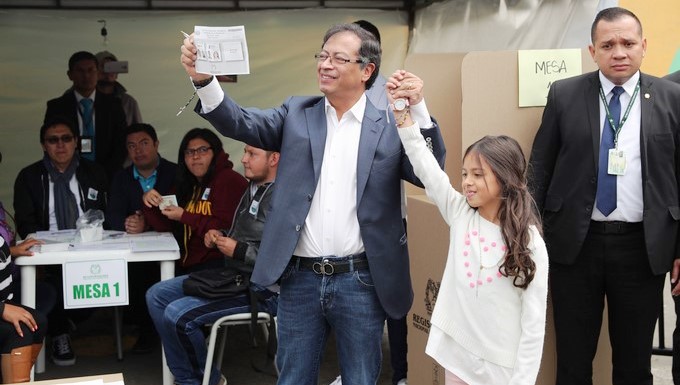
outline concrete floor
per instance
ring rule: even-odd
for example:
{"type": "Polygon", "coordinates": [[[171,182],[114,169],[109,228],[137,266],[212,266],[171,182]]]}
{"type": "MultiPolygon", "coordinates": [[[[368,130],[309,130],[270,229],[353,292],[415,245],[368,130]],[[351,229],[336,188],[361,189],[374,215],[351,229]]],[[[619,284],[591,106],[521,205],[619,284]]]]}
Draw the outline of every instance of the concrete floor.
{"type": "MultiPolygon", "coordinates": [[[[670,294],[670,287],[668,279],[664,291],[664,301],[663,305],[664,319],[664,338],[663,345],[667,348],[672,348],[672,335],[675,325],[676,315],[675,317],[674,302],[670,294]]],[[[652,358],[652,370],[654,377],[654,385],[673,385],[672,375],[671,371],[672,365],[672,358],[669,356],[654,355],[652,358]]],[[[654,346],[660,346],[658,336],[658,323],[657,326],[657,332],[654,341],[654,346]]]]}
{"type": "MultiPolygon", "coordinates": [[[[77,330],[72,334],[73,346],[77,356],[77,364],[67,367],[60,367],[47,360],[45,372],[35,376],[36,380],[83,376],[121,372],[126,385],[162,385],[161,356],[160,345],[150,354],[134,354],[127,352],[122,361],[117,361],[115,341],[113,334],[113,312],[109,309],[99,309],[92,318],[79,325],[77,330]]],[[[261,340],[256,348],[250,344],[248,325],[229,327],[227,347],[226,346],[222,368],[229,385],[274,385],[277,379],[270,375],[256,372],[252,367],[252,360],[265,360],[266,344],[261,340]]],[[[333,337],[330,337],[319,375],[319,385],[326,385],[332,382],[339,373],[333,337]]],[[[384,362],[379,385],[391,385],[391,372],[389,364],[387,337],[385,333],[383,340],[384,362]]],[[[125,327],[124,348],[128,351],[136,341],[135,331],[129,327],[125,327]]]]}
{"type": "MultiPolygon", "coordinates": [[[[126,385],[153,385],[162,383],[160,347],[156,348],[152,353],[141,355],[126,353],[122,361],[116,360],[112,324],[112,311],[108,309],[100,309],[91,319],[81,324],[73,335],[73,345],[78,357],[76,365],[68,367],[57,367],[48,360],[46,372],[36,375],[36,380],[92,375],[122,372],[126,385]]],[[[247,326],[230,327],[229,337],[222,369],[230,385],[274,385],[277,379],[269,375],[256,372],[250,364],[253,359],[264,359],[266,345],[261,343],[255,348],[250,345],[247,326]]],[[[337,366],[333,338],[329,342],[319,376],[319,385],[326,385],[333,381],[339,372],[337,366]]],[[[671,357],[656,355],[651,358],[655,385],[673,385],[671,370],[671,357]]],[[[664,303],[665,336],[664,345],[669,348],[673,345],[671,338],[675,322],[674,305],[667,286],[665,290],[664,303]]],[[[383,338],[383,370],[378,385],[390,385],[391,370],[389,365],[387,337],[383,338]]],[[[135,331],[126,326],[124,344],[127,350],[135,343],[135,331]]],[[[657,336],[654,345],[659,346],[657,336]]]]}

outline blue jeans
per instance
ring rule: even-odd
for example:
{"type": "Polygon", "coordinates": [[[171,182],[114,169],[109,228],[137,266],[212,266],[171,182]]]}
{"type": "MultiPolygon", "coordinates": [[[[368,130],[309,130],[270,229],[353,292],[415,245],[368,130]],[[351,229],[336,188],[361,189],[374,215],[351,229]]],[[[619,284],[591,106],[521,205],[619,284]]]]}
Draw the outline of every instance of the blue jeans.
{"type": "MultiPolygon", "coordinates": [[[[188,296],[183,293],[182,283],[188,276],[184,275],[172,279],[156,283],[146,292],[146,300],[150,315],[160,336],[164,349],[168,366],[175,377],[175,385],[197,385],[202,383],[207,353],[207,348],[202,327],[206,324],[211,323],[223,316],[233,314],[250,312],[250,300],[248,295],[222,299],[210,299],[188,296]]],[[[277,295],[268,291],[264,292],[270,297],[263,303],[259,303],[260,310],[276,314],[277,308],[277,295]]],[[[210,384],[218,384],[220,372],[213,366],[210,376],[210,384]]]]}
{"type": "Polygon", "coordinates": [[[291,263],[282,276],[277,321],[279,340],[277,359],[277,366],[280,372],[278,385],[314,385],[318,383],[319,367],[329,333],[334,329],[340,369],[343,385],[365,385],[376,384],[380,373],[382,360],[381,343],[386,315],[378,299],[369,270],[367,269],[327,276],[317,274],[310,270],[301,270],[291,263]]]}

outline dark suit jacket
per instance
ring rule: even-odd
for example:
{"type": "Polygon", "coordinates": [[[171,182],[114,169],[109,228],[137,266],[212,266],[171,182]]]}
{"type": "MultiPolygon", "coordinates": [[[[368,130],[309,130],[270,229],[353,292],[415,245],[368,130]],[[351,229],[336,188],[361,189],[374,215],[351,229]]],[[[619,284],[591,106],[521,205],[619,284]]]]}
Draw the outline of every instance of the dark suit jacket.
{"type": "MultiPolygon", "coordinates": [[[[601,122],[599,110],[599,79],[597,71],[556,82],[551,86],[542,122],[534,140],[530,162],[530,183],[533,195],[543,216],[545,238],[551,261],[572,265],[580,251],[588,230],[596,195],[601,122]]],[[[654,274],[663,274],[669,270],[678,248],[678,221],[680,217],[679,198],[680,168],[680,86],[645,74],[641,74],[640,100],[641,104],[640,137],[643,198],[643,219],[646,244],[650,267],[654,274]]]]}
{"type": "MultiPolygon", "coordinates": [[[[326,120],[323,97],[290,97],[281,107],[264,110],[251,108],[243,109],[226,95],[222,104],[204,116],[223,134],[256,147],[281,152],[271,212],[265,230],[252,278],[258,284],[268,286],[279,280],[293,253],[308,214],[320,174],[326,136],[326,120]]],[[[383,307],[389,316],[396,319],[402,318],[411,307],[413,297],[409,269],[407,241],[400,210],[400,179],[418,183],[401,143],[392,116],[388,124],[384,110],[378,110],[368,101],[361,129],[357,169],[357,215],[361,234],[377,294],[383,307]]],[[[440,163],[444,161],[445,151],[439,128],[424,130],[424,135],[432,139],[434,152],[440,163]]],[[[200,112],[200,102],[196,110],[200,112]]]]}
{"type": "MultiPolygon", "coordinates": [[[[134,177],[132,165],[120,171],[114,176],[111,184],[108,202],[106,217],[109,226],[112,230],[125,231],[125,219],[137,211],[142,209],[143,204],[142,200],[143,192],[141,185],[134,177]]],[[[177,164],[169,161],[161,157],[159,164],[156,169],[157,173],[155,188],[161,195],[168,195],[174,187],[177,170],[177,164]]]]}
{"type": "MultiPolygon", "coordinates": [[[[95,115],[95,161],[105,168],[110,181],[117,171],[121,168],[126,155],[124,139],[124,130],[126,126],[125,116],[120,100],[112,96],[97,92],[94,105],[95,115]]],[[[70,119],[77,125],[78,121],[78,113],[76,96],[73,90],[68,90],[60,97],[48,101],[44,120],[56,115],[63,116],[70,119]]]]}
{"type": "Polygon", "coordinates": [[[680,71],[675,71],[677,72],[674,72],[665,76],[664,79],[666,79],[676,83],[680,83],[680,71]]]}

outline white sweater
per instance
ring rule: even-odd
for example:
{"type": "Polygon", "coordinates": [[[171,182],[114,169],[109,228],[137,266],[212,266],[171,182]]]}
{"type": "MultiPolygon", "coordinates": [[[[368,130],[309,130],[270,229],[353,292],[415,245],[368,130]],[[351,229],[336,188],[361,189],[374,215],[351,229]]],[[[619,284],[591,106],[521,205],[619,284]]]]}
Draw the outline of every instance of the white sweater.
{"type": "Polygon", "coordinates": [[[482,218],[477,211],[468,205],[465,197],[453,188],[446,173],[442,171],[427,146],[417,126],[399,129],[399,134],[415,173],[425,186],[428,197],[433,200],[450,229],[450,243],[447,261],[431,322],[433,326],[426,351],[443,366],[471,385],[478,383],[525,385],[534,384],[540,366],[545,330],[548,283],[548,258],[544,242],[535,227],[531,228],[531,249],[536,268],[534,279],[525,290],[513,286],[511,278],[501,276],[498,272],[505,250],[500,227],[482,218]],[[491,370],[474,370],[460,362],[460,353],[481,361],[491,370]],[[451,354],[451,349],[463,349],[451,354]]]}

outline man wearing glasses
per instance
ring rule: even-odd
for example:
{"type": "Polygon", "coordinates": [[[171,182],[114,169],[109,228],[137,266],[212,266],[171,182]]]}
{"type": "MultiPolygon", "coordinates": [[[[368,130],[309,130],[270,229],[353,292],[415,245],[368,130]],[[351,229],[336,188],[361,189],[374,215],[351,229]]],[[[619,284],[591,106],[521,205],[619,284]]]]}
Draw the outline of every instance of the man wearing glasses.
{"type": "MultiPolygon", "coordinates": [[[[105,210],[108,183],[104,169],[97,164],[81,157],[77,151],[79,136],[76,126],[69,119],[59,116],[55,116],[48,119],[40,129],[40,140],[44,153],[43,159],[32,164],[21,170],[16,179],[14,189],[14,207],[17,232],[24,240],[27,235],[39,231],[48,231],[76,228],[76,219],[89,209],[105,210]]],[[[48,315],[48,335],[52,336],[52,359],[56,365],[65,366],[74,364],[76,359],[70,343],[68,318],[63,306],[61,265],[49,265],[46,270],[46,279],[54,288],[57,294],[57,303],[48,315]]]]}
{"type": "MultiPolygon", "coordinates": [[[[309,385],[318,383],[319,366],[327,337],[334,329],[343,383],[349,384],[375,384],[380,372],[382,335],[386,315],[402,318],[411,306],[413,295],[410,281],[407,244],[400,208],[400,180],[417,181],[399,140],[393,113],[378,109],[366,98],[365,91],[373,84],[380,67],[380,45],[374,36],[356,24],[341,24],[330,28],[323,39],[322,50],[316,56],[318,85],[324,97],[291,97],[280,107],[264,110],[242,108],[226,95],[212,76],[195,72],[196,50],[191,36],[185,39],[182,48],[181,62],[197,89],[200,101],[195,110],[223,134],[258,148],[281,153],[277,179],[277,187],[252,278],[254,282],[264,286],[280,283],[278,319],[279,344],[277,364],[280,373],[278,385],[309,385]]],[[[411,74],[405,74],[408,80],[393,96],[400,99],[400,117],[408,112],[407,99],[413,106],[422,102],[422,81],[411,74]]],[[[435,126],[422,132],[432,142],[435,155],[443,165],[445,152],[439,128],[435,126]]],[[[431,126],[430,117],[426,118],[421,127],[431,126]]]]}

